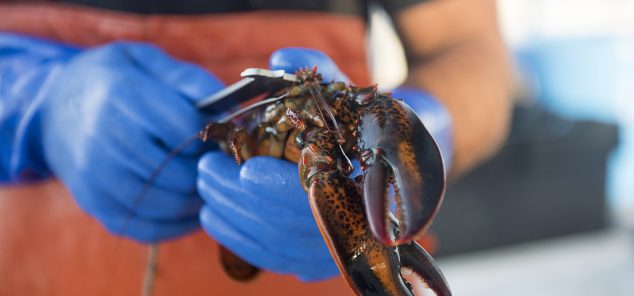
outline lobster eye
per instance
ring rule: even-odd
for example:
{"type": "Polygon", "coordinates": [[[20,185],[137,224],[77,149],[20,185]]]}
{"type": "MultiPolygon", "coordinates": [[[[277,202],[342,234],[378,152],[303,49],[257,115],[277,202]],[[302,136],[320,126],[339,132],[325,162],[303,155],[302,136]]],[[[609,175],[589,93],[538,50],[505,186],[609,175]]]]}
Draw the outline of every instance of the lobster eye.
{"type": "Polygon", "coordinates": [[[347,162],[349,161],[344,161],[337,166],[339,166],[339,170],[345,174],[347,176],[351,174],[353,172],[354,168],[351,163],[347,162]]]}
{"type": "Polygon", "coordinates": [[[295,143],[299,149],[303,149],[306,143],[306,133],[305,131],[301,131],[296,135],[295,139],[295,143]]]}
{"type": "Polygon", "coordinates": [[[361,105],[365,105],[375,100],[376,94],[373,92],[362,92],[357,94],[356,95],[355,99],[357,103],[361,105]]]}

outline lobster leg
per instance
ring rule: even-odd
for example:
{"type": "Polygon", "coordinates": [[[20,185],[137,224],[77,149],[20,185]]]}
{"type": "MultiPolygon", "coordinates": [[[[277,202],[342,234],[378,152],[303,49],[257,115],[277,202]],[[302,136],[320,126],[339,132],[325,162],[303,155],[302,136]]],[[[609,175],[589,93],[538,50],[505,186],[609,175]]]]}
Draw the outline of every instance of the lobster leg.
{"type": "Polygon", "coordinates": [[[247,262],[229,250],[219,244],[220,261],[223,268],[228,275],[235,280],[245,282],[253,279],[259,274],[261,270],[247,262]]]}

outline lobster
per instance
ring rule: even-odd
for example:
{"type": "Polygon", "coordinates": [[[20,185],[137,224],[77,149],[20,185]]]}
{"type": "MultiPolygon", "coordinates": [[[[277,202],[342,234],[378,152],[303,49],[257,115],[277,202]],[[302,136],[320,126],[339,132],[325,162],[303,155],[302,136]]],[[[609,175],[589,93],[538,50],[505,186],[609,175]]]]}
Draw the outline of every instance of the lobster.
{"type": "MultiPolygon", "coordinates": [[[[212,140],[226,152],[233,155],[238,164],[248,158],[260,155],[274,156],[298,163],[300,182],[307,193],[315,220],[342,275],[357,295],[413,295],[413,286],[402,276],[402,269],[409,269],[437,295],[451,295],[446,280],[432,258],[414,239],[426,231],[441,204],[445,186],[445,174],[441,155],[435,142],[414,111],[405,103],[377,90],[376,86],[363,88],[355,87],[342,82],[322,83],[322,77],[315,69],[306,68],[297,72],[298,82],[266,99],[239,110],[219,121],[207,124],[198,136],[204,141],[212,140]],[[350,158],[359,160],[363,174],[353,178],[349,177],[354,169],[350,158]],[[397,207],[395,216],[389,210],[391,187],[397,207]]],[[[227,273],[234,278],[245,280],[257,275],[257,269],[223,248],[221,259],[227,273]]]]}

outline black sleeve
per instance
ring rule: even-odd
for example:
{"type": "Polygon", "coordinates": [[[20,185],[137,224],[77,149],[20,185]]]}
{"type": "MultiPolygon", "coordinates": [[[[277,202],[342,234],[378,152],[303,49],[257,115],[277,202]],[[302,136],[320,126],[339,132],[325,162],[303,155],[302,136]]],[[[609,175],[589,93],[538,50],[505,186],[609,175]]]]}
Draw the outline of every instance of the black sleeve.
{"type": "Polygon", "coordinates": [[[192,14],[225,13],[250,11],[259,10],[290,10],[313,11],[327,12],[357,15],[362,16],[364,11],[361,3],[370,0],[304,0],[302,1],[292,0],[176,0],[62,0],[60,1],[70,3],[121,11],[143,14],[192,14]]]}
{"type": "Polygon", "coordinates": [[[382,6],[390,16],[394,17],[393,16],[400,11],[418,3],[427,2],[431,0],[375,0],[375,2],[382,6]]]}

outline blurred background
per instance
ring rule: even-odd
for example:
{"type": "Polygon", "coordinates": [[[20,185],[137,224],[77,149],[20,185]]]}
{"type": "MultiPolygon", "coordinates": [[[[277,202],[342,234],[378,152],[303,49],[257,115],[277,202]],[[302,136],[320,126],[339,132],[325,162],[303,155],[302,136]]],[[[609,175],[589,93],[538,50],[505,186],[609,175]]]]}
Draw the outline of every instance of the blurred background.
{"type": "MultiPolygon", "coordinates": [[[[456,295],[634,295],[634,0],[498,0],[498,16],[502,33],[515,60],[517,72],[513,126],[509,139],[499,154],[480,167],[450,184],[444,204],[432,228],[437,240],[439,262],[456,295]]],[[[403,81],[406,71],[402,49],[385,13],[376,7],[372,14],[371,45],[374,80],[386,88],[395,87],[403,81]]]]}

